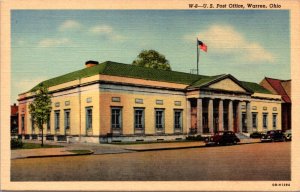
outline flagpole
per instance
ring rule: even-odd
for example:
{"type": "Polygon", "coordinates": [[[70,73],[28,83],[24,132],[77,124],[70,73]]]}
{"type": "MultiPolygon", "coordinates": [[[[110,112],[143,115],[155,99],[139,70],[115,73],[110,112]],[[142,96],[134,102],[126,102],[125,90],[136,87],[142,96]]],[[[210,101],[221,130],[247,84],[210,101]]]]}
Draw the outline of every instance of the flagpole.
{"type": "Polygon", "coordinates": [[[197,56],[197,75],[199,75],[199,54],[198,41],[198,37],[196,42],[197,56]]]}

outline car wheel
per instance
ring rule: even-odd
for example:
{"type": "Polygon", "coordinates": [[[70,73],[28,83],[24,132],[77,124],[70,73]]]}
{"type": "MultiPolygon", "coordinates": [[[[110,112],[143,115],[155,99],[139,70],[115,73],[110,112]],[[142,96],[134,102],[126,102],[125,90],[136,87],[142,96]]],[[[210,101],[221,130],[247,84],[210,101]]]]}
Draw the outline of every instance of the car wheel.
{"type": "Polygon", "coordinates": [[[282,141],[285,142],[287,141],[287,138],[285,137],[283,137],[282,141]]]}
{"type": "Polygon", "coordinates": [[[234,145],[237,145],[237,141],[235,139],[233,142],[234,145]]]}

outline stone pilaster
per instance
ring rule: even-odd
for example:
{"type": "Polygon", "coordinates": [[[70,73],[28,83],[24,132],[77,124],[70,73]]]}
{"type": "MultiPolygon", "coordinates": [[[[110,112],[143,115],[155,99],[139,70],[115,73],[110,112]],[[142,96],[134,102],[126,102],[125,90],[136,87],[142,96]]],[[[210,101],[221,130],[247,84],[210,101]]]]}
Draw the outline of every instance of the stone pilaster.
{"type": "Polygon", "coordinates": [[[253,131],[252,119],[251,106],[251,102],[246,102],[246,109],[247,125],[247,129],[248,133],[252,133],[253,131]]]}
{"type": "Polygon", "coordinates": [[[241,107],[241,103],[239,100],[238,103],[236,107],[237,119],[237,132],[241,132],[243,131],[242,128],[242,114],[241,107]]]}
{"type": "Polygon", "coordinates": [[[233,131],[233,103],[231,99],[228,104],[228,129],[229,131],[233,131]]]}
{"type": "Polygon", "coordinates": [[[187,129],[186,133],[189,133],[191,126],[191,103],[187,98],[187,103],[186,118],[187,122],[186,123],[187,127],[185,128],[187,129]]]}
{"type": "Polygon", "coordinates": [[[202,114],[202,110],[203,112],[202,107],[202,99],[197,99],[197,134],[201,134],[200,135],[203,133],[203,129],[202,114]]]}
{"type": "Polygon", "coordinates": [[[214,132],[213,127],[213,100],[211,99],[209,99],[208,108],[208,122],[209,132],[212,133],[214,132]]]}
{"type": "Polygon", "coordinates": [[[219,128],[218,126],[219,130],[219,131],[223,131],[224,130],[223,115],[223,111],[224,113],[223,108],[223,100],[220,100],[219,103],[218,114],[219,112],[219,128]]]}

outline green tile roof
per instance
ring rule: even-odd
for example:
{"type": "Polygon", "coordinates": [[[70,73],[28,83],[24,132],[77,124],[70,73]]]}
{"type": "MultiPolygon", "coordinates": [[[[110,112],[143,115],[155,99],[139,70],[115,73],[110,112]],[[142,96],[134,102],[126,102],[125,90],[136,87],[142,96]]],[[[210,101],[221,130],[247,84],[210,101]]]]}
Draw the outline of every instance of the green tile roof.
{"type": "Polygon", "coordinates": [[[101,74],[111,75],[116,76],[127,77],[143,79],[150,80],[168,82],[183,84],[189,85],[190,84],[195,81],[196,81],[200,78],[206,77],[207,76],[197,75],[174,71],[169,71],[150,68],[145,67],[141,67],[127,64],[116,63],[112,62],[106,62],[104,70],[101,74]]]}
{"type": "Polygon", "coordinates": [[[251,91],[259,93],[272,94],[271,92],[260,85],[256,83],[250,82],[240,81],[241,84],[246,87],[250,89],[251,91]]]}
{"type": "MultiPolygon", "coordinates": [[[[180,72],[162,70],[150,68],[136,66],[128,64],[117,63],[115,62],[107,61],[93,67],[86,68],[76,71],[44,81],[33,87],[30,91],[36,90],[37,86],[41,84],[47,87],[50,87],[82,78],[93,76],[99,74],[109,75],[116,76],[134,78],[149,80],[167,82],[189,85],[192,87],[196,88],[208,83],[224,75],[208,76],[198,75],[180,72]]],[[[267,93],[271,93],[259,85],[255,83],[247,82],[241,82],[243,86],[247,87],[254,92],[267,93]]]]}
{"type": "Polygon", "coordinates": [[[93,67],[86,68],[76,71],[60,76],[44,81],[39,84],[29,91],[34,91],[38,85],[42,84],[47,87],[53,86],[72,81],[81,78],[83,78],[99,74],[135,78],[158,81],[169,82],[189,85],[198,80],[202,78],[206,78],[208,76],[197,75],[186,73],[173,71],[169,71],[150,68],[136,66],[128,64],[117,63],[115,62],[107,61],[93,67]]]}
{"type": "Polygon", "coordinates": [[[222,76],[224,75],[222,74],[223,75],[210,76],[204,77],[191,84],[191,87],[196,87],[194,88],[199,87],[200,87],[212,81],[217,79],[222,76]]]}
{"type": "Polygon", "coordinates": [[[95,66],[97,67],[92,67],[86,68],[76,71],[60,76],[50,79],[44,81],[40,83],[36,86],[31,89],[30,91],[34,91],[40,84],[42,84],[47,87],[49,87],[72,81],[81,78],[89,77],[100,73],[104,70],[105,66],[106,65],[102,64],[100,65],[95,66]]]}

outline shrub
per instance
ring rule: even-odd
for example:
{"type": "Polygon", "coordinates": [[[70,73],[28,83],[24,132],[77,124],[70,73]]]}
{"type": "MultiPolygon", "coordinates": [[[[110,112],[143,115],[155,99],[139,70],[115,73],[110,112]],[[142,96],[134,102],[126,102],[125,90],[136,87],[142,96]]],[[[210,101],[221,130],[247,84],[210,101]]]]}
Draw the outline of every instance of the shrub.
{"type": "Polygon", "coordinates": [[[36,134],[32,134],[31,137],[32,135],[32,140],[34,140],[38,139],[38,135],[36,134]]]}
{"type": "Polygon", "coordinates": [[[13,149],[22,148],[23,146],[23,142],[21,140],[17,139],[11,139],[11,149],[13,149]]]}

